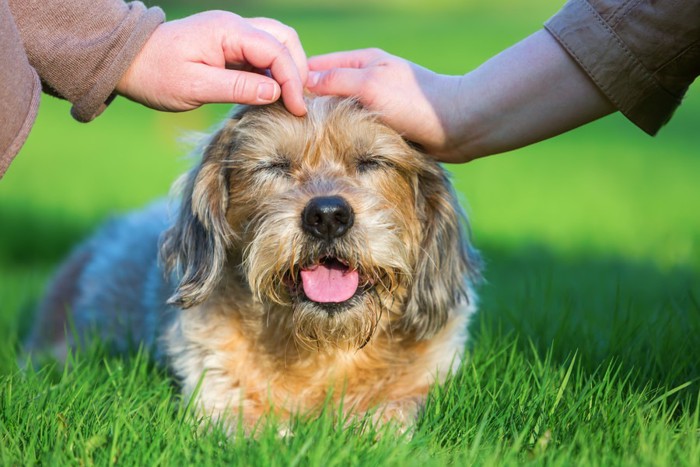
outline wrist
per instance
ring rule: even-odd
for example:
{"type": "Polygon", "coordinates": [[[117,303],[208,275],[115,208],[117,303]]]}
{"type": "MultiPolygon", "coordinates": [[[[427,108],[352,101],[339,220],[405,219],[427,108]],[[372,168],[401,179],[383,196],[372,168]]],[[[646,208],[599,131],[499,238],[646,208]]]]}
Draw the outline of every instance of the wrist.
{"type": "Polygon", "coordinates": [[[436,80],[431,87],[435,92],[431,99],[438,120],[442,130],[441,138],[434,147],[429,149],[440,161],[451,163],[457,163],[466,162],[476,157],[474,153],[474,142],[478,141],[483,131],[483,119],[475,105],[476,100],[468,96],[469,86],[469,76],[436,75],[436,80]]]}

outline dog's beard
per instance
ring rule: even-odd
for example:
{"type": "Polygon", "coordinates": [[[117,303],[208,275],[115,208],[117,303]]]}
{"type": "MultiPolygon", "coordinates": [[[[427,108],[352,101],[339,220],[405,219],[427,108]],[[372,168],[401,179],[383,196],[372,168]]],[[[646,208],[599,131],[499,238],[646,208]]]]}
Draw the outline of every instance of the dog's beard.
{"type": "Polygon", "coordinates": [[[401,302],[400,291],[405,291],[410,280],[408,267],[400,260],[404,257],[395,243],[392,249],[380,244],[380,252],[374,252],[367,248],[367,242],[351,234],[331,244],[309,241],[302,232],[291,232],[283,239],[270,236],[259,236],[253,239],[246,251],[245,264],[249,284],[256,299],[264,304],[267,310],[265,318],[267,326],[285,330],[292,335],[297,344],[309,350],[339,349],[359,349],[366,345],[380,325],[382,317],[391,318],[392,312],[401,302]],[[381,266],[377,257],[385,264],[390,266],[381,266]]]}
{"type": "Polygon", "coordinates": [[[306,260],[293,261],[260,281],[254,291],[260,301],[270,309],[267,320],[288,321],[288,326],[282,326],[289,329],[297,344],[310,350],[339,349],[358,349],[367,344],[379,325],[382,316],[393,300],[392,294],[397,289],[398,279],[396,271],[365,267],[363,261],[356,259],[344,259],[349,257],[325,250],[323,254],[302,255],[306,260]],[[313,284],[315,280],[321,284],[313,284]]]}
{"type": "Polygon", "coordinates": [[[378,327],[384,307],[380,297],[373,291],[367,291],[360,295],[356,295],[345,302],[322,304],[308,300],[295,300],[291,307],[294,339],[299,345],[310,350],[341,349],[359,349],[365,346],[370,340],[378,327]]]}

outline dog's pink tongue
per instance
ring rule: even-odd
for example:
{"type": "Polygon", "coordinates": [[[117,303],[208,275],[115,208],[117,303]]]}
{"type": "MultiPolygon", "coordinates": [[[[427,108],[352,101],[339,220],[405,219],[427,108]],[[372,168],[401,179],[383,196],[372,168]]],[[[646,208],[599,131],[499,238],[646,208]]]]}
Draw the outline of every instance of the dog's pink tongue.
{"type": "Polygon", "coordinates": [[[320,264],[310,269],[300,271],[304,293],[310,300],[321,303],[341,303],[351,298],[355,293],[358,287],[359,281],[359,273],[355,270],[350,271],[340,264],[320,264]]]}

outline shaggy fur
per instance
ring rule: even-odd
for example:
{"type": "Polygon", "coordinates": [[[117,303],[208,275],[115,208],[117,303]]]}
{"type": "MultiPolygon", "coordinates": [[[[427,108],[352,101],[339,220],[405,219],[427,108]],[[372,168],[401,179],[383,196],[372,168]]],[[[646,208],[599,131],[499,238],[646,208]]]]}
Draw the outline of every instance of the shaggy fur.
{"type": "Polygon", "coordinates": [[[478,257],[468,242],[466,223],[444,170],[353,101],[334,98],[308,98],[308,116],[295,118],[278,104],[265,107],[240,107],[211,138],[198,165],[183,178],[181,202],[172,222],[163,203],[111,222],[75,252],[59,272],[44,300],[30,346],[59,349],[67,344],[63,331],[66,312],[70,313],[79,337],[97,334],[121,352],[140,342],[154,347],[156,355],[178,376],[185,394],[190,396],[202,379],[197,404],[206,413],[235,427],[240,420],[248,430],[269,412],[285,418],[294,413],[312,413],[329,398],[342,403],[348,415],[359,416],[375,409],[375,420],[411,424],[433,382],[440,381],[461,362],[467,335],[467,323],[476,306],[471,284],[479,275],[478,257]],[[335,270],[338,278],[357,277],[357,288],[350,298],[339,301],[310,300],[302,275],[319,267],[335,270]]]}

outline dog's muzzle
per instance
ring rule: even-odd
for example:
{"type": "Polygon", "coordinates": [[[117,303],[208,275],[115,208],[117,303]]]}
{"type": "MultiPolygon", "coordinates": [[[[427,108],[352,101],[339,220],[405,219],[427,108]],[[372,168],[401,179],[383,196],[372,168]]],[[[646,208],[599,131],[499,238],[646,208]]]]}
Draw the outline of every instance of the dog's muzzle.
{"type": "MultiPolygon", "coordinates": [[[[359,285],[359,274],[357,270],[351,270],[342,258],[330,257],[319,258],[317,263],[301,270],[301,279],[303,291],[306,297],[313,302],[328,304],[345,302],[351,299],[357,292],[359,285]]],[[[353,225],[354,221],[354,213],[348,202],[340,196],[325,196],[312,198],[302,211],[301,218],[303,230],[312,236],[329,244],[346,234],[353,225]]]]}

